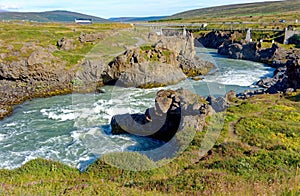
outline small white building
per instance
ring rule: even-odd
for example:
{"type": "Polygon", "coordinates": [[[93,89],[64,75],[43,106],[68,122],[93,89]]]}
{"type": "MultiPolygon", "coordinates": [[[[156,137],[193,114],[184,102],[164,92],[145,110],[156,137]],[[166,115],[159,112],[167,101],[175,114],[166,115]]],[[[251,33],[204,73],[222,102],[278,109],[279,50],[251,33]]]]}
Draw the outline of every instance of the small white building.
{"type": "Polygon", "coordinates": [[[92,22],[93,24],[92,19],[85,19],[79,18],[81,19],[75,19],[75,23],[78,24],[92,24],[92,22]]]}

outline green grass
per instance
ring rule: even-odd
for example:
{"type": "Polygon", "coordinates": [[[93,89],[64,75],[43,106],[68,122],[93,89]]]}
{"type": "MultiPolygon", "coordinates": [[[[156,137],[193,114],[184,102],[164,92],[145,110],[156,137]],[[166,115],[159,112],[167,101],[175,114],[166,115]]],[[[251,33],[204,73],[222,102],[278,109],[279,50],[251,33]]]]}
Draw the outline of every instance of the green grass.
{"type": "MultiPolygon", "coordinates": [[[[20,168],[12,170],[0,170],[0,195],[58,195],[62,194],[73,195],[159,195],[163,194],[204,195],[260,195],[264,194],[277,195],[300,195],[299,171],[300,161],[300,105],[299,98],[300,92],[286,95],[260,95],[245,101],[236,100],[235,106],[231,106],[227,111],[224,120],[224,124],[219,138],[208,154],[203,157],[199,156],[199,148],[203,143],[206,128],[203,132],[195,132],[195,136],[188,148],[174,160],[167,164],[168,160],[155,162],[142,155],[134,153],[125,154],[121,153],[107,155],[90,165],[86,171],[81,174],[77,169],[52,161],[39,159],[31,161],[20,168]],[[116,168],[106,163],[119,164],[125,167],[132,166],[130,160],[134,157],[141,157],[134,164],[138,170],[144,167],[161,167],[146,171],[130,171],[116,168]]],[[[176,136],[184,139],[191,130],[187,129],[182,136],[176,136]]],[[[217,119],[221,116],[216,118],[212,117],[207,119],[207,125],[211,124],[213,119],[217,119]]]]}
{"type": "Polygon", "coordinates": [[[134,37],[138,37],[140,35],[138,32],[125,30],[124,31],[120,31],[113,33],[108,37],[101,41],[97,44],[93,46],[93,47],[88,54],[89,56],[99,55],[101,56],[103,61],[107,62],[107,63],[113,60],[113,58],[126,50],[126,47],[131,46],[137,43],[138,42],[136,38],[134,37]]]}
{"type": "MultiPolygon", "coordinates": [[[[130,45],[137,39],[130,38],[130,34],[122,36],[118,39],[109,37],[112,35],[108,32],[114,31],[115,32],[126,28],[130,28],[130,25],[122,24],[101,24],[85,25],[67,24],[63,25],[58,23],[41,23],[19,22],[1,22],[0,27],[1,31],[0,38],[2,46],[0,50],[1,53],[7,53],[9,56],[4,60],[8,62],[20,60],[28,58],[34,50],[38,47],[48,48],[49,46],[56,47],[56,42],[63,37],[75,40],[76,49],[68,51],[55,51],[54,54],[58,59],[58,61],[63,61],[67,68],[74,66],[88,55],[95,46],[95,45],[88,43],[80,43],[78,39],[81,33],[82,32],[87,33],[102,32],[113,41],[117,42],[123,40],[130,45]],[[22,47],[27,43],[32,43],[34,46],[25,51],[21,51],[22,47]],[[16,56],[9,55],[12,52],[8,47],[10,47],[13,46],[13,51],[21,52],[19,56],[16,56]]],[[[102,40],[97,40],[94,44],[98,43],[102,40]]],[[[105,50],[109,51],[108,46],[105,50]]],[[[105,41],[102,45],[106,45],[105,41]]],[[[125,34],[123,31],[121,34],[125,34]]]]}

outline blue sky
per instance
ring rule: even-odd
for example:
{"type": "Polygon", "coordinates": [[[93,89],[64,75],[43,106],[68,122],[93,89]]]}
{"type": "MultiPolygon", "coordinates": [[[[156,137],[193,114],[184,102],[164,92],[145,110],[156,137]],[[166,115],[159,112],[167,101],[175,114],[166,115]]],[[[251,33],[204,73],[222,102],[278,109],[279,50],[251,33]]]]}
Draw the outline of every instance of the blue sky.
{"type": "Polygon", "coordinates": [[[9,11],[14,11],[35,12],[55,10],[65,10],[79,12],[105,18],[113,17],[128,16],[148,16],[171,15],[180,12],[193,9],[215,6],[239,3],[248,3],[253,2],[272,1],[270,0],[84,0],[45,0],[47,1],[35,0],[22,1],[16,0],[0,0],[0,8],[9,11]]]}

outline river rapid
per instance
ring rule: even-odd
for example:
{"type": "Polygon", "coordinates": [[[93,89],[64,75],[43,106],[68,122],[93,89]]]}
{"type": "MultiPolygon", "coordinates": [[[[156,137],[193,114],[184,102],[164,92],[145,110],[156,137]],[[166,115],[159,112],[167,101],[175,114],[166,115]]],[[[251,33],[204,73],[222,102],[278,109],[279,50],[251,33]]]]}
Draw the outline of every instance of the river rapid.
{"type": "Polygon", "coordinates": [[[0,121],[0,168],[10,169],[18,167],[31,160],[39,157],[58,161],[83,170],[91,163],[104,154],[111,152],[134,151],[146,151],[164,143],[153,139],[127,135],[111,135],[109,123],[112,116],[116,114],[143,112],[148,108],[154,106],[154,100],[157,91],[161,89],[171,89],[186,88],[202,96],[214,95],[217,96],[223,95],[230,90],[234,90],[237,92],[255,88],[253,84],[261,78],[272,75],[274,70],[260,63],[231,59],[218,55],[215,50],[201,48],[197,48],[197,53],[201,58],[209,60],[215,63],[217,67],[212,73],[204,77],[203,80],[195,81],[188,79],[179,84],[161,88],[150,89],[122,88],[110,86],[102,87],[106,93],[98,94],[73,94],[40,99],[34,99],[16,107],[12,116],[0,121]]]}

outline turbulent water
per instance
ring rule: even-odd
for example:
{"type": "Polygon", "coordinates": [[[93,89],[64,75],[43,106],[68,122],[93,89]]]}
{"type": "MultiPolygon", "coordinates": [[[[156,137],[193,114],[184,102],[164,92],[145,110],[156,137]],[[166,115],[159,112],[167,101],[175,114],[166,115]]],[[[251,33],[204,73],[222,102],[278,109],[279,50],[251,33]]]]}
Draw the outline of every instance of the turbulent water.
{"type": "MultiPolygon", "coordinates": [[[[0,168],[7,168],[9,169],[18,167],[30,160],[38,157],[55,160],[83,169],[100,156],[106,153],[118,151],[145,151],[154,147],[162,144],[162,142],[152,139],[126,135],[122,135],[114,136],[110,134],[110,128],[109,123],[112,116],[116,114],[125,113],[129,113],[144,112],[146,108],[153,106],[156,92],[160,89],[146,90],[131,88],[125,90],[121,88],[107,86],[103,88],[107,93],[99,94],[76,94],[33,100],[16,107],[12,116],[0,121],[0,168]]],[[[224,95],[226,91],[233,90],[240,92],[253,87],[253,83],[261,78],[272,74],[273,70],[263,65],[263,64],[246,61],[227,59],[218,55],[214,50],[198,49],[198,55],[205,59],[211,60],[217,65],[217,69],[211,74],[205,77],[200,81],[186,80],[177,85],[166,87],[172,89],[177,89],[181,87],[189,89],[203,96],[211,95],[224,95]]]]}

